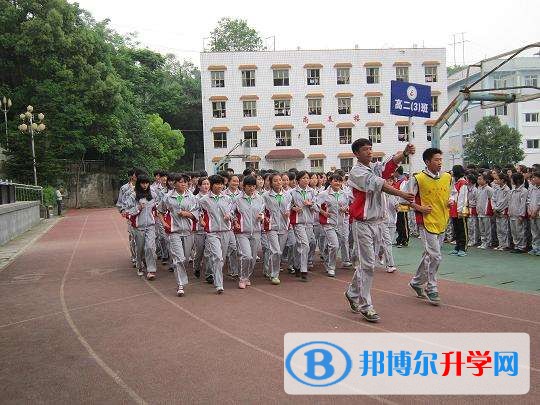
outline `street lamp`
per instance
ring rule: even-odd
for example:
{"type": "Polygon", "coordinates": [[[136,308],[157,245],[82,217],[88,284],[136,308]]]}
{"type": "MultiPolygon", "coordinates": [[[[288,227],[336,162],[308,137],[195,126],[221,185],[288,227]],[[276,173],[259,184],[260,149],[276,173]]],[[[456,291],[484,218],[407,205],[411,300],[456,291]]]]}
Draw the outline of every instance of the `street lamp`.
{"type": "Polygon", "coordinates": [[[22,122],[18,127],[21,132],[25,133],[29,133],[31,136],[31,142],[33,162],[34,183],[37,187],[38,184],[37,179],[36,160],[35,155],[34,136],[34,132],[41,132],[45,130],[45,125],[43,122],[44,118],[44,114],[41,113],[37,114],[33,114],[33,107],[29,105],[26,112],[20,114],[20,118],[22,122]]]}
{"type": "Polygon", "coordinates": [[[5,124],[6,144],[7,145],[9,141],[8,138],[8,132],[7,117],[7,113],[12,105],[11,99],[4,96],[3,97],[1,101],[0,99],[0,109],[4,112],[5,124]]]}

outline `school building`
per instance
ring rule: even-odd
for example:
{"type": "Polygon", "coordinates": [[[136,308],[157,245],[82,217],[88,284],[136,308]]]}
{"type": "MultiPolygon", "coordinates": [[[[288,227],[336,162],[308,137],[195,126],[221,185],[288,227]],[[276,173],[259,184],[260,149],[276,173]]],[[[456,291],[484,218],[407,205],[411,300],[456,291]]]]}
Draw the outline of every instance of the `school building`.
{"type": "MultiPolygon", "coordinates": [[[[373,141],[374,159],[382,160],[403,149],[410,138],[420,152],[410,158],[411,170],[416,171],[423,169],[421,152],[430,145],[431,125],[447,104],[446,50],[442,48],[401,48],[392,49],[293,50],[289,51],[233,52],[201,52],[202,100],[204,135],[205,169],[210,173],[215,172],[215,165],[234,148],[225,166],[240,172],[246,168],[286,170],[293,167],[314,171],[326,171],[339,168],[349,171],[355,162],[350,145],[357,138],[369,138],[373,141]],[[408,133],[408,118],[390,115],[391,79],[430,85],[432,92],[432,118],[412,118],[412,134],[408,133]]],[[[448,139],[443,139],[442,150],[447,149],[448,139]]]]}
{"type": "MultiPolygon", "coordinates": [[[[465,163],[463,157],[463,148],[470,134],[474,132],[475,126],[484,116],[497,115],[502,123],[518,130],[522,135],[522,145],[525,155],[524,159],[521,163],[529,167],[535,163],[540,163],[540,98],[530,101],[490,107],[494,103],[486,103],[482,105],[471,105],[454,126],[448,133],[449,141],[449,152],[451,159],[456,165],[465,163]]],[[[538,87],[540,75],[540,57],[518,57],[508,62],[473,88],[498,89],[505,87],[524,86],[531,86],[538,87]]],[[[455,73],[448,78],[448,92],[450,101],[458,94],[459,90],[472,83],[480,77],[480,68],[472,68],[467,80],[466,69],[455,73]]],[[[510,93],[529,94],[538,93],[538,90],[524,88],[504,91],[510,93]]],[[[487,72],[503,61],[501,60],[494,60],[487,63],[483,71],[487,72]]]]}

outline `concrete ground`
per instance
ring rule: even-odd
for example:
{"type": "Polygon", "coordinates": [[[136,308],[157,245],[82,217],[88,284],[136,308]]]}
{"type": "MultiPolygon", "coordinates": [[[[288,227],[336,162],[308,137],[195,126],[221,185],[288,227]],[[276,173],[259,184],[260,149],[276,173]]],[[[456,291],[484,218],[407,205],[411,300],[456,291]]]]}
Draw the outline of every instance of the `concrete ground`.
{"type": "MultiPolygon", "coordinates": [[[[369,324],[348,310],[342,294],[352,275],[352,270],[339,270],[335,280],[324,276],[320,264],[310,274],[310,283],[302,283],[283,273],[281,286],[273,286],[261,277],[259,265],[252,288],[238,290],[232,280],[225,281],[225,294],[218,296],[209,285],[192,278],[183,298],[176,297],[173,275],[160,265],[157,281],[149,283],[137,277],[128,259],[126,224],[113,209],[73,210],[0,271],[0,390],[0,402],[4,404],[39,403],[164,403],[345,403],[430,404],[434,403],[531,404],[540,402],[540,338],[540,295],[447,280],[441,280],[442,307],[433,307],[413,297],[407,286],[410,275],[403,273],[391,274],[377,271],[372,297],[383,320],[377,325],[369,324]],[[288,396],[283,389],[283,335],[287,332],[527,332],[531,338],[531,390],[524,396],[412,396],[328,397],[288,396]]],[[[441,273],[460,267],[459,275],[465,279],[466,270],[490,258],[483,251],[462,260],[445,257],[441,273]]],[[[418,261],[419,249],[410,248],[396,254],[403,271],[411,271],[418,261]]],[[[528,258],[500,254],[499,260],[512,275],[521,270],[528,258]]]]}

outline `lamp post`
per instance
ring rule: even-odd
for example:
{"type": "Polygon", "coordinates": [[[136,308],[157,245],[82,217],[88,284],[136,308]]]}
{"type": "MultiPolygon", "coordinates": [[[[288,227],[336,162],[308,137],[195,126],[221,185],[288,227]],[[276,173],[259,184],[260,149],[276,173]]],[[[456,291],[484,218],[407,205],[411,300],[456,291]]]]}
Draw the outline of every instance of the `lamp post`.
{"type": "Polygon", "coordinates": [[[34,136],[34,132],[41,132],[45,130],[45,125],[43,122],[44,118],[44,114],[41,113],[37,114],[33,114],[33,108],[30,104],[25,113],[20,114],[20,118],[22,122],[18,127],[21,132],[25,133],[29,133],[31,136],[31,143],[33,163],[34,183],[37,187],[38,184],[37,179],[36,160],[35,155],[34,136]]]}
{"type": "Polygon", "coordinates": [[[5,126],[6,141],[6,145],[8,145],[9,141],[8,136],[7,113],[12,105],[11,99],[4,96],[0,102],[0,109],[4,112],[5,126]]]}

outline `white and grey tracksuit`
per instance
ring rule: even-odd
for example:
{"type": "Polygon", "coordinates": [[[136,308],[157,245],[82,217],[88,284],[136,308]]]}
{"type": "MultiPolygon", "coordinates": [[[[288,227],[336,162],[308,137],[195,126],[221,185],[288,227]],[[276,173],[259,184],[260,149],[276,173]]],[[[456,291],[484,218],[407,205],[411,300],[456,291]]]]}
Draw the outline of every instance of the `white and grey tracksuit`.
{"type": "Polygon", "coordinates": [[[527,244],[525,232],[525,226],[528,191],[523,184],[518,187],[511,190],[508,210],[511,232],[515,249],[525,250],[527,244]]]}
{"type": "MultiPolygon", "coordinates": [[[[228,263],[228,276],[239,276],[240,265],[239,264],[239,258],[236,240],[234,233],[231,228],[229,239],[229,243],[227,255],[228,263]]],[[[232,203],[241,195],[242,191],[238,189],[236,191],[232,191],[229,187],[222,192],[222,194],[229,197],[232,203]]]]}
{"type": "MultiPolygon", "coordinates": [[[[206,240],[206,233],[198,217],[194,234],[194,247],[195,253],[193,261],[194,272],[197,274],[202,274],[202,270],[203,262],[205,270],[204,273],[204,277],[212,276],[212,271],[210,267],[204,259],[204,255],[206,240]]],[[[198,202],[205,194],[200,193],[196,195],[198,202]]],[[[200,216],[200,210],[199,213],[200,216]]]]}
{"type": "Polygon", "coordinates": [[[256,262],[257,253],[260,246],[262,223],[264,216],[264,199],[256,192],[251,197],[243,192],[235,198],[232,204],[233,220],[233,230],[235,235],[239,259],[240,269],[239,276],[241,281],[248,281],[253,272],[256,262]]]}
{"type": "Polygon", "coordinates": [[[126,199],[126,212],[133,227],[133,234],[135,238],[136,247],[137,269],[143,270],[143,257],[146,264],[146,271],[149,273],[156,273],[156,247],[155,218],[154,214],[157,203],[157,199],[154,193],[152,193],[152,199],[148,202],[145,197],[137,201],[136,198],[126,199]]]}
{"type": "Polygon", "coordinates": [[[327,249],[324,259],[325,268],[329,275],[335,274],[336,267],[337,253],[340,247],[344,248],[348,240],[345,234],[343,225],[345,220],[345,215],[348,210],[349,198],[347,194],[341,190],[335,191],[330,188],[322,192],[316,197],[317,205],[319,212],[318,220],[325,234],[325,241],[327,249]],[[320,211],[328,212],[328,216],[324,216],[320,211]]]}
{"type": "Polygon", "coordinates": [[[307,273],[308,259],[310,248],[310,241],[314,240],[313,229],[313,212],[316,210],[315,197],[314,191],[310,188],[302,189],[298,186],[290,192],[291,202],[290,222],[293,228],[296,241],[296,254],[299,258],[299,269],[301,273],[307,273]],[[302,208],[298,211],[292,210],[293,207],[302,208]],[[311,201],[311,205],[305,205],[306,201],[311,201]]]}
{"type": "Polygon", "coordinates": [[[532,246],[532,250],[538,254],[540,254],[540,188],[530,183],[528,192],[527,205],[528,214],[530,225],[532,239],[531,242],[532,246]]]}
{"type": "MultiPolygon", "coordinates": [[[[156,252],[158,257],[161,257],[162,260],[167,260],[169,257],[168,239],[165,230],[161,221],[156,221],[156,252]]],[[[169,191],[167,188],[163,186],[159,183],[154,182],[150,187],[152,192],[156,195],[158,205],[169,191]]]]}
{"type": "Polygon", "coordinates": [[[469,188],[468,195],[468,204],[470,215],[467,220],[468,221],[469,241],[469,245],[473,246],[479,243],[479,233],[478,218],[476,206],[477,202],[477,194],[478,194],[476,186],[472,184],[468,184],[467,187],[469,188]]]}
{"type": "Polygon", "coordinates": [[[349,208],[349,213],[353,220],[354,247],[359,251],[357,255],[360,263],[357,267],[347,292],[348,296],[359,304],[362,311],[372,310],[371,289],[375,264],[375,258],[382,244],[382,229],[381,225],[385,217],[385,209],[383,201],[382,190],[385,183],[385,178],[389,178],[395,171],[397,166],[392,159],[384,164],[376,164],[370,163],[368,167],[359,162],[350,170],[348,184],[352,190],[354,199],[349,208]]]}
{"type": "MultiPolygon", "coordinates": [[[[121,186],[117,200],[116,207],[122,215],[126,209],[128,201],[131,201],[134,197],[134,186],[129,182],[121,186]]],[[[135,237],[133,232],[133,228],[130,221],[128,221],[128,227],[129,243],[131,258],[132,263],[136,263],[136,248],[135,237]]]]}
{"type": "Polygon", "coordinates": [[[385,201],[386,217],[382,225],[383,229],[383,242],[382,249],[384,262],[387,267],[394,267],[395,265],[392,249],[392,244],[395,238],[397,216],[399,201],[397,197],[389,194],[384,194],[383,196],[385,201]]]}
{"type": "Polygon", "coordinates": [[[494,200],[493,208],[496,224],[497,236],[499,247],[505,248],[509,248],[509,226],[508,211],[510,196],[510,188],[505,184],[494,189],[493,202],[494,200]]]}
{"type": "Polygon", "coordinates": [[[290,194],[286,193],[276,193],[273,189],[264,193],[263,197],[265,209],[265,218],[263,225],[267,240],[269,253],[269,261],[268,265],[271,278],[279,278],[281,257],[284,250],[288,235],[289,227],[290,194]]]}
{"type": "Polygon", "coordinates": [[[493,193],[493,189],[487,185],[477,187],[477,201],[476,206],[478,216],[481,246],[488,248],[492,243],[491,222],[491,218],[493,215],[492,203],[493,193]]]}
{"type": "Polygon", "coordinates": [[[162,213],[167,214],[164,218],[169,227],[168,234],[168,245],[177,284],[181,287],[188,283],[187,269],[194,241],[194,237],[193,233],[196,225],[196,221],[199,217],[199,208],[198,199],[190,193],[179,194],[176,190],[173,190],[163,197],[159,205],[158,210],[162,213]],[[182,217],[179,215],[181,211],[186,211],[192,213],[196,220],[186,217],[182,217]]]}
{"type": "Polygon", "coordinates": [[[199,199],[199,205],[202,213],[203,225],[206,232],[205,261],[211,270],[214,277],[214,285],[218,290],[223,288],[223,267],[229,247],[231,231],[231,219],[232,215],[231,210],[232,202],[230,197],[222,194],[216,196],[211,192],[199,199]]]}

